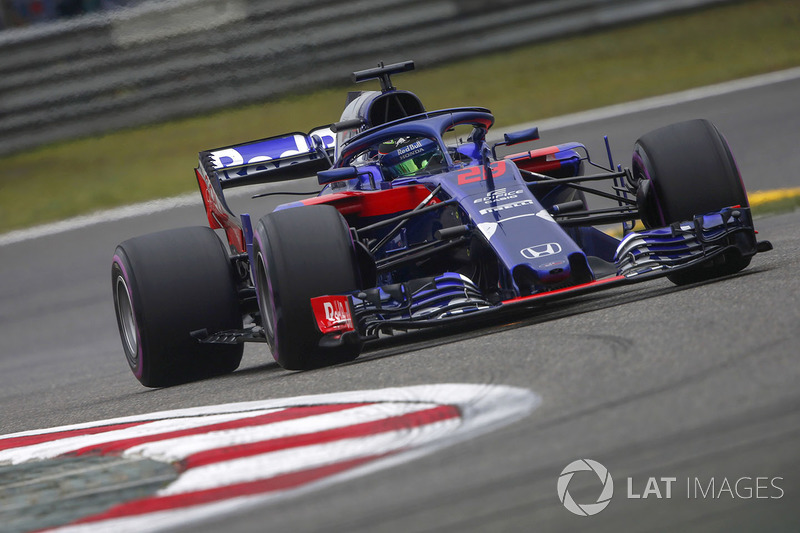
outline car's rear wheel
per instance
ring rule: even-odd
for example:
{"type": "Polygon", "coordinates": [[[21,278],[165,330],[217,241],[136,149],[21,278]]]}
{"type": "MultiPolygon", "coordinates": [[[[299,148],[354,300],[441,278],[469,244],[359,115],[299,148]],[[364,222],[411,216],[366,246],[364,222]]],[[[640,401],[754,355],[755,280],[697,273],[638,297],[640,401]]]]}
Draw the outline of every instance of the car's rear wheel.
{"type": "Polygon", "coordinates": [[[295,370],[311,369],[354,359],[360,353],[361,343],[348,342],[336,347],[319,347],[322,334],[317,327],[310,301],[312,297],[345,293],[360,288],[360,277],[354,248],[347,224],[335,208],[327,205],[318,205],[276,211],[261,218],[256,229],[254,241],[254,270],[262,325],[273,356],[283,368],[295,370]]]}
{"type": "MultiPolygon", "coordinates": [[[[639,188],[637,196],[641,218],[646,227],[660,227],[683,221],[690,221],[696,216],[733,206],[745,207],[749,205],[741,177],[727,142],[712,122],[704,119],[697,119],[663,127],[645,134],[635,142],[632,165],[633,177],[638,180],[639,188]]],[[[751,258],[743,256],[736,250],[731,251],[713,262],[670,274],[667,278],[679,285],[713,278],[738,272],[749,264],[751,258]]]]}
{"type": "Polygon", "coordinates": [[[189,227],[145,235],[124,241],[116,249],[112,264],[112,286],[116,315],[124,352],[131,370],[144,386],[161,387],[231,372],[238,368],[243,354],[243,345],[201,344],[189,335],[192,331],[205,329],[210,333],[243,327],[233,269],[221,241],[211,229],[204,227],[189,227]]]}

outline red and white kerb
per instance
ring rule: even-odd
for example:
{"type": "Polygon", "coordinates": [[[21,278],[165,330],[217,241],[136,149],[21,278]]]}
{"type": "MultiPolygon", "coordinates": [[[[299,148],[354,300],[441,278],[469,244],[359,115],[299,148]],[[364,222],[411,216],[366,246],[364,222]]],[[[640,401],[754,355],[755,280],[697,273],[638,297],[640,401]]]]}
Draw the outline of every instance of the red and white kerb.
{"type": "Polygon", "coordinates": [[[340,393],[182,409],[0,436],[0,465],[65,457],[103,455],[134,459],[143,458],[175,464],[181,472],[176,480],[147,498],[121,503],[100,514],[87,516],[52,531],[154,531],[284,498],[404,462],[527,416],[539,403],[539,397],[527,390],[501,386],[446,384],[340,393]]]}

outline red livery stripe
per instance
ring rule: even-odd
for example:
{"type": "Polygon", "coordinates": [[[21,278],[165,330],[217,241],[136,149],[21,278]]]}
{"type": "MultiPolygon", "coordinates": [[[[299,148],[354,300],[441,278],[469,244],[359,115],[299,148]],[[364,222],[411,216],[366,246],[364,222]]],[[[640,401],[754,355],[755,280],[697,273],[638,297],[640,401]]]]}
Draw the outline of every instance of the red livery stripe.
{"type": "Polygon", "coordinates": [[[539,293],[527,296],[513,298],[513,299],[503,301],[502,304],[506,304],[524,301],[529,301],[550,296],[572,292],[578,292],[593,287],[607,284],[613,282],[617,282],[626,279],[624,276],[612,276],[614,277],[607,278],[569,287],[546,292],[539,293]]]}
{"type": "MultiPolygon", "coordinates": [[[[413,185],[384,190],[370,191],[351,191],[319,196],[301,201],[305,205],[330,204],[337,208],[344,216],[354,214],[361,217],[384,216],[406,211],[417,207],[431,192],[423,185],[413,185]]],[[[434,199],[431,203],[438,203],[439,199],[434,199]]]]}

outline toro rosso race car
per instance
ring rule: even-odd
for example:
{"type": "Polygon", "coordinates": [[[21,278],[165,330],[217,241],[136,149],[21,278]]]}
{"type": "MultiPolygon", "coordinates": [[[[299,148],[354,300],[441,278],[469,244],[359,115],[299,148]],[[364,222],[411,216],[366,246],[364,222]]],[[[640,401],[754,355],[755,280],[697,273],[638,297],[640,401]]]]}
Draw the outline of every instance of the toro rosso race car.
{"type": "Polygon", "coordinates": [[[170,230],[129,239],[117,246],[112,265],[113,296],[123,347],[130,367],[143,385],[158,387],[230,372],[239,366],[245,342],[264,342],[277,362],[286,369],[311,369],[357,358],[365,342],[385,334],[479,319],[508,310],[664,276],[679,285],[733,274],[745,268],[756,253],[772,249],[768,241],[757,242],[747,198],[735,161],[723,136],[707,119],[672,124],[644,135],[635,144],[630,168],[614,167],[609,149],[607,168],[592,160],[583,144],[574,142],[498,156],[498,149],[539,139],[537,128],[506,134],[501,142],[486,141],[495,118],[487,108],[467,107],[427,111],[416,94],[393,87],[390,75],[414,69],[411,61],[354,72],[354,82],[380,79],[381,91],[351,92],[340,121],[305,133],[294,133],[201,152],[196,174],[210,226],[170,230]],[[315,173],[322,188],[317,196],[287,203],[258,218],[232,212],[225,199],[226,188],[310,177],[315,173]],[[622,223],[621,240],[596,228],[622,223]],[[606,197],[606,207],[590,208],[586,197],[606,197]],[[632,231],[638,219],[645,229],[632,231]],[[213,230],[224,231],[225,244],[213,230]]]}

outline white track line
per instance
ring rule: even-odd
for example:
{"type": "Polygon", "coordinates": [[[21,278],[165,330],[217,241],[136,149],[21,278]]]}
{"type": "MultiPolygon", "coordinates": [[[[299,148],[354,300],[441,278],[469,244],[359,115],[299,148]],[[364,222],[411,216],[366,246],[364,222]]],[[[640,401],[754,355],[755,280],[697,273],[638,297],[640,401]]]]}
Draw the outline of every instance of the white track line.
{"type": "Polygon", "coordinates": [[[527,123],[505,128],[510,131],[526,129],[537,126],[542,130],[549,130],[561,128],[603,120],[626,115],[676,105],[737,92],[794,80],[800,78],[800,66],[789,69],[755,76],[678,92],[595,109],[527,123]]]}
{"type": "MultiPolygon", "coordinates": [[[[649,98],[517,125],[505,129],[509,131],[521,130],[536,126],[543,130],[557,129],[670,106],[793,80],[800,78],[800,67],[785,70],[649,98]]],[[[80,229],[93,225],[148,215],[190,205],[201,205],[200,193],[192,193],[178,196],[101,211],[53,223],[44,224],[25,229],[17,230],[0,235],[0,246],[6,245],[80,229]]]]}
{"type": "Polygon", "coordinates": [[[0,246],[12,244],[37,238],[49,236],[80,229],[99,224],[147,215],[196,204],[202,210],[202,202],[199,192],[135,204],[101,211],[56,222],[39,225],[24,229],[16,230],[0,235],[0,246]]]}

